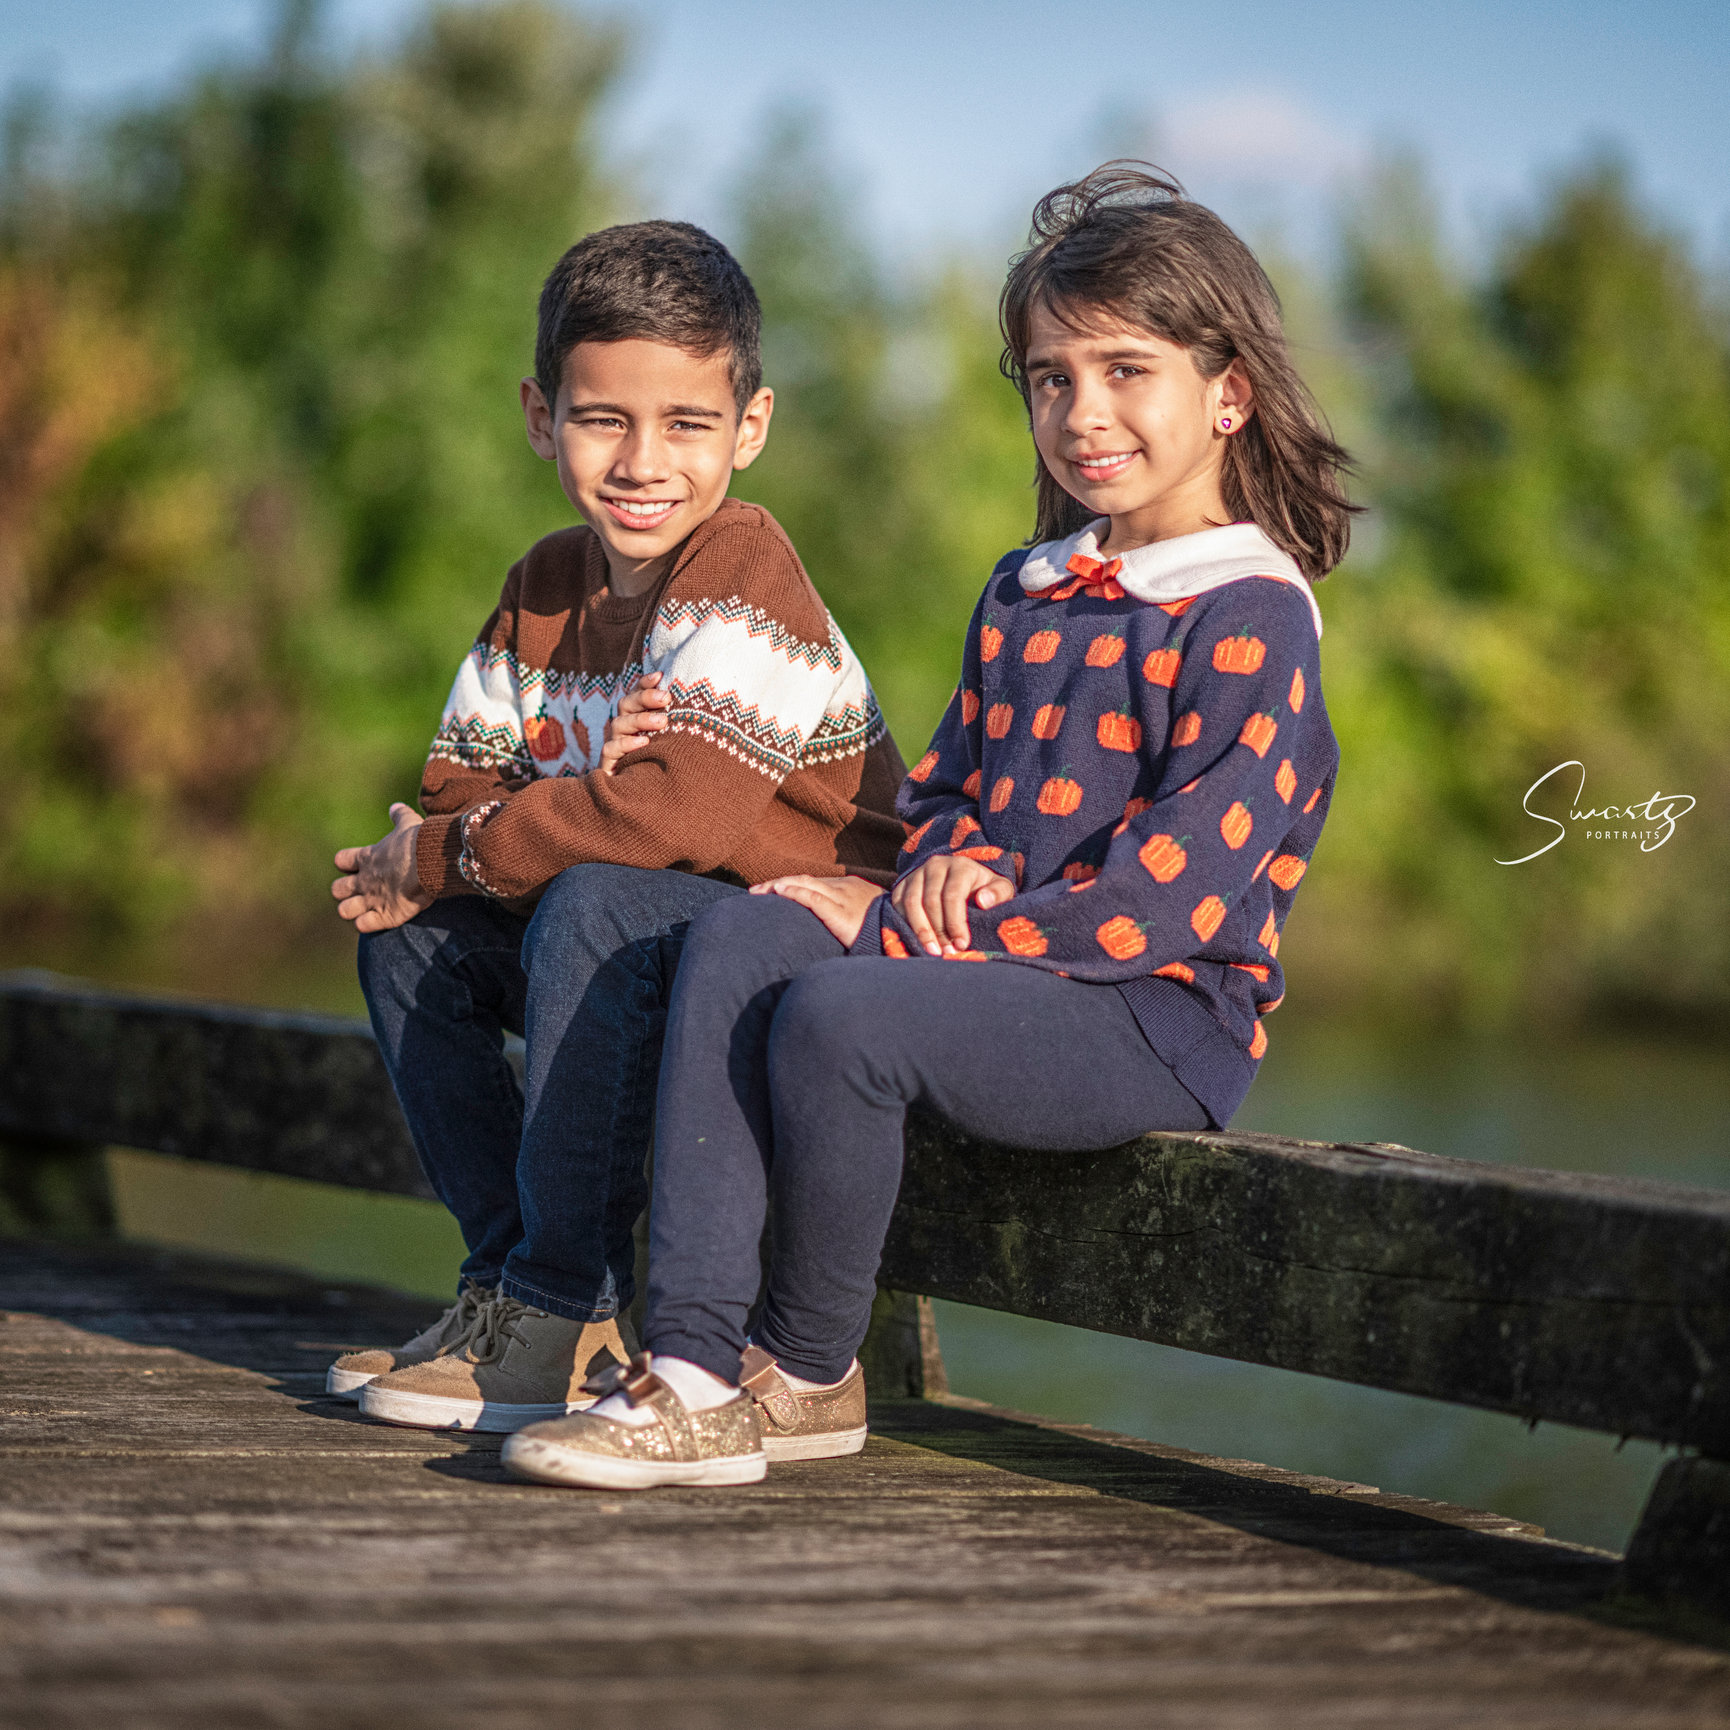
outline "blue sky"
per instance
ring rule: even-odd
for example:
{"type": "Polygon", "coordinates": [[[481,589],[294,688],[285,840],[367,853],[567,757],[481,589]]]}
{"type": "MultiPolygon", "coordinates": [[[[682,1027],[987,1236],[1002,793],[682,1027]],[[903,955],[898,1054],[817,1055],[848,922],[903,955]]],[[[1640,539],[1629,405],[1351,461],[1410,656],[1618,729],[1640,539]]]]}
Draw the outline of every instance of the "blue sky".
{"type": "MultiPolygon", "coordinates": [[[[1332,199],[1379,149],[1418,150],[1464,238],[1483,234],[1553,174],[1599,143],[1620,147],[1657,205],[1720,261],[1730,254],[1730,7],[1721,0],[1379,0],[1247,0],[1196,8],[1133,0],[880,0],[851,6],[770,0],[611,0],[636,39],[629,74],[607,119],[608,148],[658,210],[724,225],[725,190],[777,107],[803,104],[826,116],[834,146],[877,233],[905,257],[963,246],[1002,252],[1040,190],[1126,144],[1139,143],[1237,221],[1282,223],[1300,246],[1323,232],[1332,199]]],[[[50,82],[78,103],[107,104],[160,86],[201,61],[258,43],[275,11],[268,0],[0,0],[0,83],[50,82]]],[[[417,0],[329,0],[331,30],[347,43],[385,42],[414,15],[417,0]]]]}

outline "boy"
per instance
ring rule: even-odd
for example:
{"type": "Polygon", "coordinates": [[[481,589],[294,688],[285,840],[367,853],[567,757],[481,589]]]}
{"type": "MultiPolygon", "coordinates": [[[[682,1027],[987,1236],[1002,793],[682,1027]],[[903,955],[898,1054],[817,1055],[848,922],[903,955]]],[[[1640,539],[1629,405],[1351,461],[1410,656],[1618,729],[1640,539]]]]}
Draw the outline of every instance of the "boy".
{"type": "Polygon", "coordinates": [[[508,1430],[585,1405],[584,1377],[630,1351],[619,1317],[632,1295],[633,1225],[648,1196],[644,1175],[667,994],[686,923],[704,907],[753,883],[796,871],[890,879],[903,833],[892,812],[903,768],[864,673],[772,517],[726,495],[731,472],[752,463],[766,440],[774,399],[761,384],[758,300],[726,248],[688,223],[648,222],[598,231],[568,250],[540,294],[534,377],[520,385],[529,438],[586,524],[544,538],[509,572],[500,601],[458,674],[422,778],[423,818],[398,804],[384,840],[337,853],[339,911],[361,931],[359,970],[379,1044],[429,1180],[461,1224],[468,1250],[459,1302],[406,1347],[339,1358],[327,1384],[374,1416],[407,1424],[508,1430]],[[603,735],[625,692],[658,673],[657,731],[601,755],[603,735]],[[522,1090],[501,1052],[505,1028],[526,1036],[522,1090]]]}

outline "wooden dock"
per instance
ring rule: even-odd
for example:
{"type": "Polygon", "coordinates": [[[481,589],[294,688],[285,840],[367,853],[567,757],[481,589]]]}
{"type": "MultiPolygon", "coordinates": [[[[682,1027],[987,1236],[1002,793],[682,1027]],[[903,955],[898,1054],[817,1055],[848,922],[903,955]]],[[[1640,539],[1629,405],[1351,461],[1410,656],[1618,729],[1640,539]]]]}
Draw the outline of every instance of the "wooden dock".
{"type": "Polygon", "coordinates": [[[324,1366],[339,1347],[405,1338],[427,1307],[375,1292],[137,1250],[0,1243],[0,1629],[0,1723],[37,1730],[546,1729],[551,1726],[923,1730],[1160,1726],[1164,1730],[1397,1730],[1464,1725],[1543,1730],[1691,1730],[1730,1724],[1730,1656],[1710,1636],[1617,1608],[1614,1557],[1554,1541],[1499,1517],[943,1400],[884,1402],[858,1459],[781,1466],[751,1489],[595,1495],[512,1484],[498,1468],[497,1440],[391,1429],[321,1395],[324,1366]]]}

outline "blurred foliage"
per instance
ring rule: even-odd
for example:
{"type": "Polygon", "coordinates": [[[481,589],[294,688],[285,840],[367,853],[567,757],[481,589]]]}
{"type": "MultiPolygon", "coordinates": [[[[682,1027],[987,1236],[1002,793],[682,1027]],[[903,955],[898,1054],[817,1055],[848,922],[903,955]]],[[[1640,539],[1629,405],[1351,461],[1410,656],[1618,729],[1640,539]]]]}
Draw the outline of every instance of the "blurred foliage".
{"type": "MultiPolygon", "coordinates": [[[[207,72],[153,105],[68,133],[39,98],[11,103],[0,170],[0,738],[13,772],[0,820],[0,958],[280,1001],[346,997],[348,939],[323,902],[331,848],[377,832],[386,800],[409,793],[452,670],[514,557],[571,513],[522,438],[515,382],[530,365],[534,295],[549,263],[581,232],[635,212],[601,155],[597,116],[622,60],[618,33],[542,0],[435,6],[385,55],[340,62],[325,53],[308,0],[292,0],[267,55],[207,72]]],[[[1331,281],[1275,262],[1301,364],[1365,465],[1359,489],[1375,508],[1356,554],[1323,591],[1330,704],[1346,758],[1333,818],[1288,950],[1301,1002],[1486,1024],[1631,1011],[1707,1028],[1730,1012],[1725,725],[1730,704],[1730,346],[1720,288],[1647,213],[1615,164],[1592,164],[1550,189],[1475,268],[1450,255],[1418,174],[1396,166],[1358,202],[1331,281]],[[1570,840],[1526,867],[1496,866],[1539,843],[1519,798],[1544,769],[1583,758],[1591,807],[1684,790],[1700,801],[1663,850],[1570,840]]],[[[913,286],[891,280],[809,113],[773,118],[726,229],[762,294],[776,417],[768,451],[735,489],[776,512],[869,668],[906,754],[916,756],[950,691],[968,611],[993,560],[1032,526],[1031,453],[1021,404],[996,372],[995,275],[957,258],[913,286]]]]}
{"type": "Polygon", "coordinates": [[[819,125],[810,115],[787,114],[770,123],[760,158],[747,167],[735,240],[765,309],[765,378],[777,391],[770,445],[733,490],[770,508],[788,531],[843,629],[865,661],[891,725],[910,763],[920,754],[953,690],[968,616],[992,564],[1031,529],[1031,448],[1019,399],[997,372],[996,285],[959,269],[921,291],[892,292],[862,236],[845,223],[853,199],[824,156],[819,125]]]}
{"type": "Polygon", "coordinates": [[[333,64],[322,55],[308,6],[290,5],[265,59],[208,73],[162,103],[116,120],[69,155],[36,101],[13,107],[0,195],[0,646],[0,736],[16,771],[0,832],[0,912],[11,957],[250,994],[295,995],[352,941],[322,903],[333,846],[377,831],[388,799],[412,794],[430,725],[453,667],[518,550],[569,518],[554,476],[525,452],[515,392],[532,340],[533,303],[550,258],[612,213],[595,184],[594,114],[618,63],[618,38],[533,0],[431,10],[387,61],[333,64]]]}
{"type": "Polygon", "coordinates": [[[1341,295],[1375,417],[1366,487],[1381,516],[1378,557],[1346,569],[1328,591],[1330,703],[1346,763],[1309,907],[1333,989],[1384,997],[1390,960],[1415,1002],[1481,1021],[1611,1014],[1710,1029],[1730,1006],[1730,593],[1730,350],[1724,302],[1677,241],[1640,210],[1625,170],[1613,161],[1586,165],[1507,231],[1478,281],[1444,255],[1423,185],[1409,167],[1391,171],[1363,204],[1347,238],[1341,295]],[[1698,801],[1662,848],[1586,839],[1584,824],[1531,864],[1508,866],[1556,833],[1520,814],[1522,794],[1546,770],[1573,759],[1586,766],[1583,800],[1576,771],[1557,776],[1533,804],[1553,816],[1684,792],[1698,801]]]}

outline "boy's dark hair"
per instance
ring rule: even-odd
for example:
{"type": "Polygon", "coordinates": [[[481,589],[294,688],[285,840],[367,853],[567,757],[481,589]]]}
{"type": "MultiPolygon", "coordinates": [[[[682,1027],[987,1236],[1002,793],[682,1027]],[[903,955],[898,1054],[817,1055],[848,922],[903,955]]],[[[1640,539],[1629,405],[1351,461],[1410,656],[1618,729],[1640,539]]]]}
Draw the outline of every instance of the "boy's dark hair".
{"type": "MultiPolygon", "coordinates": [[[[1003,371],[1030,402],[1026,364],[1032,312],[1042,305],[1071,323],[1084,324],[1089,313],[1106,312],[1185,347],[1202,376],[1213,379],[1240,358],[1254,391],[1254,414],[1227,442],[1222,479],[1223,500],[1233,521],[1252,520],[1315,581],[1339,563],[1347,548],[1353,512],[1340,483],[1351,464],[1290,361],[1276,292],[1251,251],[1218,215],[1187,198],[1176,181],[1146,164],[1116,160],[1042,197],[1033,215],[1028,248],[1014,259],[999,304],[1003,371]]],[[[1033,542],[1066,538],[1092,519],[1088,510],[1060,487],[1036,456],[1037,520],[1033,542]]]]}
{"type": "Polygon", "coordinates": [[[548,275],[539,298],[534,376],[550,409],[554,406],[566,357],[579,342],[640,339],[665,343],[705,358],[726,350],[737,410],[741,416],[761,384],[761,308],[750,281],[728,249],[704,230],[685,222],[649,221],[596,230],[567,250],[548,275]]]}

